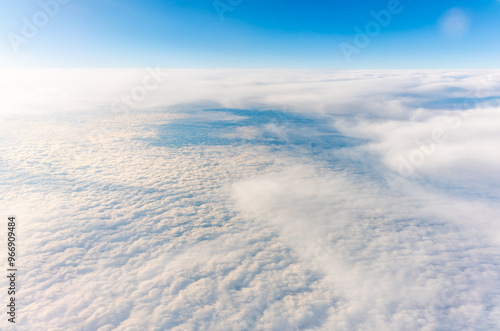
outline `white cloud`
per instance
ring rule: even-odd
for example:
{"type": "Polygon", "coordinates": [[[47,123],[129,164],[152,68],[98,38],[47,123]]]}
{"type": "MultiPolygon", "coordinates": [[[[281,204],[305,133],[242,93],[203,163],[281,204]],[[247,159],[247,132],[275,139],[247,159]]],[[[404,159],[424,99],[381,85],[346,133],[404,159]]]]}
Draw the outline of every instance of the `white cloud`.
{"type": "MultiPolygon", "coordinates": [[[[462,96],[473,97],[476,87],[493,93],[499,91],[500,86],[496,83],[500,74],[496,71],[404,71],[400,70],[384,71],[328,71],[310,70],[182,69],[165,69],[157,69],[160,83],[146,92],[146,96],[139,102],[128,102],[138,109],[169,107],[191,109],[195,107],[203,109],[220,107],[227,108],[256,109],[268,108],[311,113],[354,115],[359,114],[392,117],[406,117],[409,110],[419,106],[421,102],[442,100],[445,93],[448,97],[462,96]]],[[[0,78],[1,96],[5,103],[1,113],[6,114],[72,112],[93,110],[108,114],[122,114],[123,107],[115,104],[117,99],[128,97],[142,87],[145,78],[150,76],[151,69],[113,69],[106,70],[60,69],[16,70],[2,69],[0,78]]]]}
{"type": "Polygon", "coordinates": [[[481,225],[492,225],[500,209],[462,201],[457,203],[435,195],[426,197],[419,189],[395,193],[381,187],[365,176],[339,172],[321,171],[306,165],[236,184],[234,196],[237,208],[249,217],[273,226],[306,264],[306,268],[319,271],[332,286],[332,294],[337,297],[335,308],[321,329],[339,328],[344,329],[403,329],[409,325],[415,329],[465,328],[499,322],[494,313],[485,310],[487,306],[496,305],[499,292],[484,284],[494,284],[500,275],[498,266],[487,257],[498,246],[484,239],[488,230],[481,225]],[[473,212],[480,210],[488,221],[475,223],[473,212]],[[456,231],[457,221],[464,231],[456,231]],[[449,212],[449,207],[457,212],[449,212]]]}
{"type": "Polygon", "coordinates": [[[498,106],[498,72],[389,71],[353,72],[214,70],[174,70],[140,104],[141,111],[111,113],[109,103],[122,94],[131,93],[146,71],[41,71],[2,75],[3,96],[9,97],[9,110],[3,113],[0,152],[0,199],[6,211],[19,217],[20,278],[18,330],[99,330],[164,329],[237,330],[468,329],[493,329],[499,327],[500,239],[498,193],[498,106]],[[400,158],[408,158],[431,138],[436,127],[445,133],[410,175],[399,177],[400,158]],[[214,107],[248,107],[255,112],[219,111],[214,107]],[[294,114],[262,112],[268,108],[294,114]],[[401,181],[386,182],[387,174],[401,181]]]}

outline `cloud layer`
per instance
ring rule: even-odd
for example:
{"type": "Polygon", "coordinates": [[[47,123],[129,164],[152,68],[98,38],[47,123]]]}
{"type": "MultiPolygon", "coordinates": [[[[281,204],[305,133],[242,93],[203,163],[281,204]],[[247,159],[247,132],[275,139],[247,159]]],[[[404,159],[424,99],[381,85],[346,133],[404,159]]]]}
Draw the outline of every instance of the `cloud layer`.
{"type": "Polygon", "coordinates": [[[2,84],[8,87],[2,121],[0,164],[1,200],[8,213],[19,217],[20,284],[18,329],[23,330],[375,330],[495,329],[500,327],[500,254],[498,152],[498,72],[391,71],[361,72],[169,70],[160,83],[129,108],[115,99],[139,93],[145,77],[154,77],[148,70],[103,71],[65,70],[50,72],[45,70],[4,74],[2,84]]]}

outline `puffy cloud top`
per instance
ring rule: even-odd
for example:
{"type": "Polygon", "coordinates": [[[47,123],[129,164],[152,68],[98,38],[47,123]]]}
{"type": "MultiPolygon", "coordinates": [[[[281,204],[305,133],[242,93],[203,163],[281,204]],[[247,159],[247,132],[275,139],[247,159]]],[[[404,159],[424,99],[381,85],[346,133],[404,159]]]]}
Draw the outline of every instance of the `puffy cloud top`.
{"type": "MultiPolygon", "coordinates": [[[[0,167],[0,199],[7,212],[19,218],[19,319],[16,327],[21,330],[381,330],[496,329],[500,327],[499,185],[498,128],[499,72],[363,71],[358,72],[165,70],[160,73],[153,70],[124,71],[48,70],[9,72],[1,77],[6,108],[2,115],[0,167]]],[[[2,330],[11,327],[3,318],[2,330]]]]}

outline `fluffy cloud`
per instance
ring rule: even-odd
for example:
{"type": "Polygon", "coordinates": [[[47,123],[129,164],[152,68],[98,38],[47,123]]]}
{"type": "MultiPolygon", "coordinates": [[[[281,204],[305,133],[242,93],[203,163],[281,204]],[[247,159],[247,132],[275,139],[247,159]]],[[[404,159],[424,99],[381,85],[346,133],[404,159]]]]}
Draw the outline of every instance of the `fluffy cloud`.
{"type": "Polygon", "coordinates": [[[497,169],[500,161],[495,151],[498,141],[498,72],[389,71],[353,72],[213,70],[168,70],[161,82],[129,110],[112,103],[118,98],[139,92],[148,70],[73,70],[49,71],[8,72],[1,80],[7,107],[2,116],[1,148],[0,197],[6,211],[19,217],[19,330],[133,330],[137,329],[210,330],[494,329],[500,327],[500,257],[497,252],[500,240],[497,169]]]}
{"type": "Polygon", "coordinates": [[[276,109],[309,113],[382,116],[386,118],[405,117],[416,108],[431,104],[446,107],[446,102],[458,98],[469,98],[480,101],[487,96],[498,95],[499,89],[497,71],[398,71],[349,71],[287,70],[207,69],[169,69],[148,68],[144,69],[90,69],[86,70],[76,69],[19,69],[15,70],[1,69],[1,97],[4,101],[2,113],[27,113],[70,112],[95,110],[112,113],[123,113],[123,103],[134,109],[169,107],[202,108],[276,109]]]}
{"type": "MultiPolygon", "coordinates": [[[[489,324],[498,325],[497,308],[489,312],[486,307],[496,306],[499,292],[490,286],[498,281],[499,273],[498,265],[487,257],[497,248],[495,244],[484,239],[484,233],[457,228],[453,213],[437,213],[436,210],[447,206],[428,206],[436,201],[434,196],[428,198],[415,194],[396,195],[389,190],[385,190],[365,177],[347,172],[332,172],[306,167],[294,167],[290,169],[235,184],[236,207],[250,218],[255,218],[265,224],[272,224],[303,262],[304,269],[317,271],[331,284],[333,294],[338,298],[322,329],[403,329],[408,327],[416,329],[466,328],[472,325],[478,328],[487,328],[489,324]]],[[[462,220],[471,222],[470,214],[462,214],[462,220]]]]}

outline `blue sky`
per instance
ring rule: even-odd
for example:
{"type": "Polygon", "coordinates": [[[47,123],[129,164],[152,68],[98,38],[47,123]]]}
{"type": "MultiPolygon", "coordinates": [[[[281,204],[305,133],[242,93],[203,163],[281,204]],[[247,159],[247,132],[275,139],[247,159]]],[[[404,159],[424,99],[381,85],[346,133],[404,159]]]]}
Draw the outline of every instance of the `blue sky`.
{"type": "Polygon", "coordinates": [[[0,0],[3,9],[0,15],[0,59],[2,67],[139,67],[150,66],[175,67],[300,68],[363,69],[405,68],[497,68],[500,49],[500,0],[463,1],[451,1],[401,0],[399,5],[386,1],[268,1],[256,0],[158,1],[148,2],[133,0],[70,0],[65,4],[49,0],[20,2],[0,0]],[[366,46],[357,47],[355,43],[356,31],[365,32],[367,24],[375,28],[366,46]],[[375,20],[371,12],[379,13],[392,5],[397,9],[383,26],[375,20]],[[44,13],[41,3],[55,2],[59,8],[53,17],[44,13]],[[38,31],[27,36],[22,32],[27,23],[35,24],[38,18],[38,31]],[[357,51],[345,55],[346,45],[354,46],[357,51]]]}

